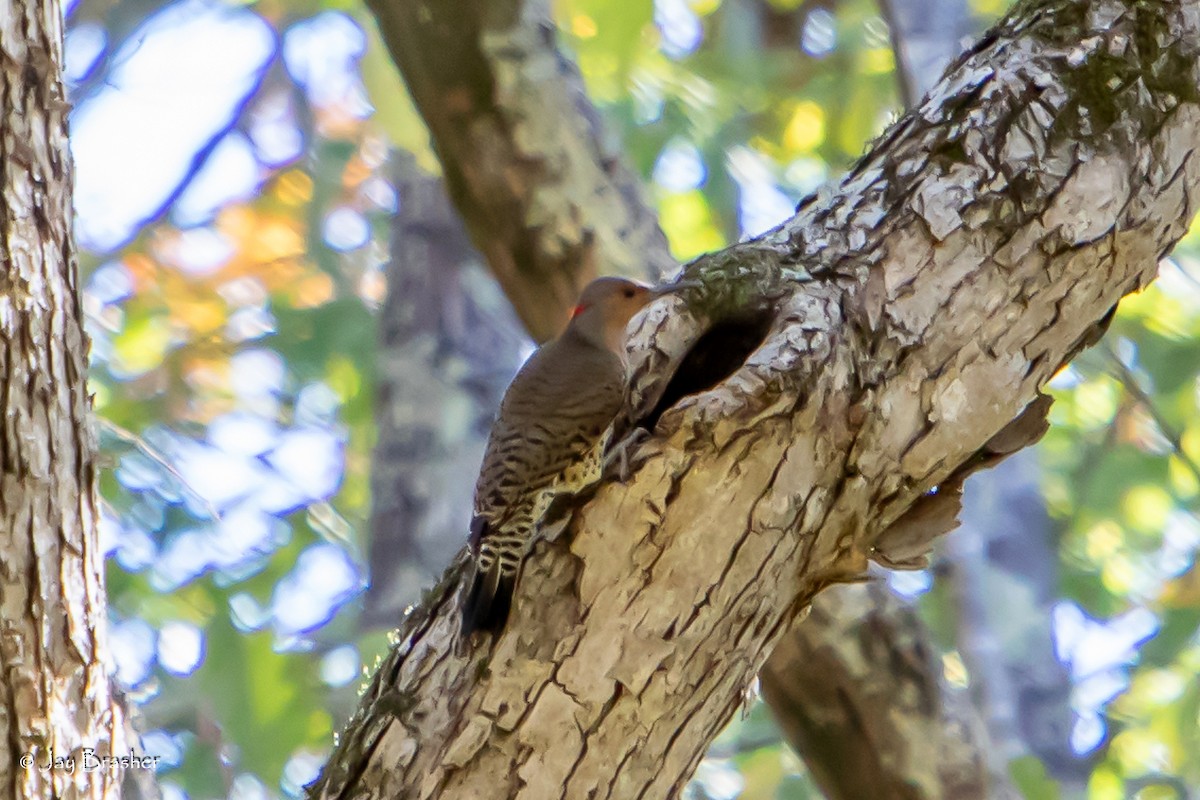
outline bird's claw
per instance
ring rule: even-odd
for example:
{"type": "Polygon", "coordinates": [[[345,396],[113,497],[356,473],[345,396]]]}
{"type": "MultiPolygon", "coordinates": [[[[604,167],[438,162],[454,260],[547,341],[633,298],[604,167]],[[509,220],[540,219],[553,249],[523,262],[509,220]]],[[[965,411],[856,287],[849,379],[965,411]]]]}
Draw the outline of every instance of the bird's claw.
{"type": "Polygon", "coordinates": [[[632,454],[636,447],[649,438],[651,433],[643,428],[635,428],[613,447],[606,456],[604,467],[604,474],[613,476],[621,483],[627,483],[637,465],[633,461],[632,454]]]}

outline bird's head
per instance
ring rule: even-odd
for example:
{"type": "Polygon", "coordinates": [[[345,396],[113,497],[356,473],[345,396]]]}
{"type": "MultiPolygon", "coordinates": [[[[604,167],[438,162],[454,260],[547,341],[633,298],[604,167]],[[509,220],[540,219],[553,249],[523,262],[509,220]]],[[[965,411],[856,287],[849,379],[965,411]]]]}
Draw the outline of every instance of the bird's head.
{"type": "Polygon", "coordinates": [[[623,352],[626,328],[633,317],[652,300],[661,295],[653,287],[637,281],[616,277],[603,277],[594,280],[586,286],[574,308],[568,330],[573,331],[594,343],[618,353],[623,352]]]}

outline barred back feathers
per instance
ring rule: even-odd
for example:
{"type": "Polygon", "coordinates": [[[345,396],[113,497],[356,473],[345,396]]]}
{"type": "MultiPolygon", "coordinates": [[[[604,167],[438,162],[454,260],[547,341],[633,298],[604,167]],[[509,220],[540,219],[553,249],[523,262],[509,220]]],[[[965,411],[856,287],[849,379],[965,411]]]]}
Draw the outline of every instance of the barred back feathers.
{"type": "Polygon", "coordinates": [[[506,623],[524,559],[537,537],[544,515],[556,496],[577,493],[600,480],[604,453],[612,423],[621,410],[625,391],[625,366],[622,358],[626,327],[634,315],[657,295],[648,285],[620,278],[600,278],[587,285],[564,334],[540,348],[521,368],[506,393],[490,436],[476,488],[471,537],[474,566],[470,586],[463,604],[462,636],[481,630],[499,633],[506,623]]]}

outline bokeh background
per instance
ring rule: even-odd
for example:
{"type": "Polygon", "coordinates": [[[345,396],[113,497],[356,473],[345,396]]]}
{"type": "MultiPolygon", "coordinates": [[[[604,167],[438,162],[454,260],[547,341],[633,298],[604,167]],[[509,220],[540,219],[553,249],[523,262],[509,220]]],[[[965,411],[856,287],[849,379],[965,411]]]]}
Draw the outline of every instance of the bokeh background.
{"type": "MultiPolygon", "coordinates": [[[[316,775],[367,671],[388,645],[387,632],[465,541],[471,490],[490,418],[503,387],[531,346],[441,195],[426,132],[362,5],[340,0],[75,0],[65,8],[77,219],[96,411],[104,461],[102,534],[107,557],[115,678],[139,707],[145,749],[163,758],[158,778],[164,798],[293,798],[316,775]]],[[[1009,774],[1027,798],[1183,798],[1200,793],[1200,522],[1200,235],[1194,231],[1165,262],[1153,287],[1123,302],[1108,337],[1054,379],[1053,429],[1033,455],[1019,457],[977,492],[973,531],[949,537],[930,570],[890,577],[891,588],[918,605],[936,637],[947,681],[983,705],[984,716],[1010,739],[1009,774]],[[1033,686],[1043,693],[1040,716],[1015,702],[1033,686]]],[[[653,201],[676,258],[684,260],[764,230],[791,215],[798,200],[841,174],[906,103],[892,35],[897,9],[859,0],[555,0],[559,36],[653,201]]],[[[689,790],[696,798],[807,798],[820,796],[759,702],[751,701],[715,745],[689,790]]],[[[974,0],[924,15],[933,35],[955,47],[1004,13],[1003,0],[974,0]]]]}

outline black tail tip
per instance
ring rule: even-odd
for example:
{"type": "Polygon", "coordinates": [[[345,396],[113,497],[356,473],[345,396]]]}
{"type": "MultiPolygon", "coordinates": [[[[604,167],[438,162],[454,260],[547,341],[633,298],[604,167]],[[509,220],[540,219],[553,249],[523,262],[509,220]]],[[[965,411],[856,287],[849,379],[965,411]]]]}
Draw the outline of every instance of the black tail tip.
{"type": "Polygon", "coordinates": [[[515,585],[515,575],[501,575],[497,565],[490,570],[482,573],[478,572],[474,575],[471,587],[462,606],[461,636],[467,638],[477,631],[489,632],[494,635],[499,634],[504,628],[510,613],[515,585]]]}

